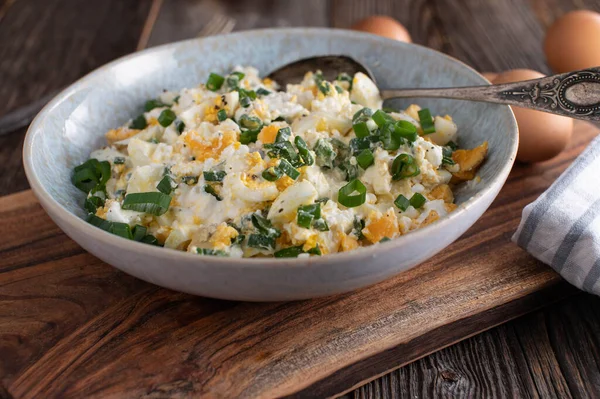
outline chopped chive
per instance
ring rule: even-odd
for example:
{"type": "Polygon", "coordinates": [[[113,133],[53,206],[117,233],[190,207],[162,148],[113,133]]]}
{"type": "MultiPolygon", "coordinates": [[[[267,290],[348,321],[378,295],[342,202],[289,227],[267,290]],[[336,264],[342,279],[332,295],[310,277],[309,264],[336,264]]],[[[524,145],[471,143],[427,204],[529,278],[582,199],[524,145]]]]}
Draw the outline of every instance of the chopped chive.
{"type": "Polygon", "coordinates": [[[298,226],[308,229],[309,229],[311,225],[314,218],[314,216],[310,213],[299,210],[298,209],[297,218],[297,222],[298,226]]]}
{"type": "Polygon", "coordinates": [[[254,248],[262,249],[267,250],[273,250],[275,247],[275,239],[262,234],[250,234],[248,240],[248,246],[254,248]]]}
{"type": "Polygon", "coordinates": [[[173,98],[173,102],[174,104],[178,104],[180,99],[180,95],[177,95],[177,96],[173,98]]]}
{"type": "Polygon", "coordinates": [[[265,96],[271,94],[271,92],[263,88],[260,88],[256,90],[256,94],[261,96],[265,96]]]}
{"type": "Polygon", "coordinates": [[[275,142],[277,142],[288,141],[291,136],[291,128],[289,127],[279,128],[277,135],[276,136],[275,142]]]}
{"type": "Polygon", "coordinates": [[[170,176],[165,174],[156,187],[158,191],[164,194],[169,195],[170,195],[174,188],[174,183],[170,176]]]}
{"type": "Polygon", "coordinates": [[[369,108],[365,107],[358,111],[353,115],[352,120],[353,124],[360,122],[365,122],[369,120],[372,116],[373,115],[373,111],[369,108]]]}
{"type": "Polygon", "coordinates": [[[416,162],[415,158],[408,154],[400,154],[393,160],[391,171],[393,180],[399,180],[404,178],[416,176],[421,172],[416,162]]]}
{"type": "Polygon", "coordinates": [[[213,196],[217,201],[222,201],[222,197],[216,192],[215,188],[211,185],[208,184],[204,186],[204,191],[209,194],[213,196]]]}
{"type": "Polygon", "coordinates": [[[230,89],[234,90],[238,88],[239,87],[239,83],[244,77],[246,75],[240,72],[234,72],[229,75],[228,75],[226,79],[227,85],[230,89]]]}
{"type": "Polygon", "coordinates": [[[392,240],[388,237],[384,236],[379,242],[380,243],[382,243],[387,242],[392,240]]]}
{"type": "Polygon", "coordinates": [[[225,121],[227,118],[227,114],[225,109],[222,109],[217,112],[217,118],[219,122],[225,121]]]}
{"type": "Polygon", "coordinates": [[[409,141],[414,142],[417,138],[418,134],[415,126],[411,123],[407,121],[399,120],[394,125],[394,132],[399,136],[409,141]]]}
{"type": "Polygon", "coordinates": [[[276,238],[280,236],[281,234],[280,230],[272,226],[271,222],[266,218],[263,217],[257,213],[252,213],[251,219],[253,226],[260,232],[264,235],[269,237],[276,238]]]}
{"type": "Polygon", "coordinates": [[[279,164],[277,167],[283,172],[287,175],[294,180],[295,180],[300,176],[300,172],[296,169],[285,159],[281,159],[279,164]]]}
{"type": "Polygon", "coordinates": [[[316,219],[322,218],[321,217],[321,210],[319,202],[314,204],[306,205],[299,206],[298,211],[299,211],[311,214],[316,219]]]}
{"type": "Polygon", "coordinates": [[[282,177],[283,173],[279,168],[271,166],[263,171],[262,173],[262,177],[266,180],[272,182],[277,180],[282,177]]]}
{"type": "Polygon", "coordinates": [[[171,110],[167,109],[162,111],[158,118],[158,121],[160,125],[164,127],[168,127],[170,125],[174,122],[176,118],[176,114],[171,110]]]}
{"type": "Polygon", "coordinates": [[[400,194],[396,199],[394,202],[394,203],[400,210],[405,211],[410,206],[410,202],[404,195],[400,194]]]}
{"type": "Polygon", "coordinates": [[[360,138],[366,137],[370,135],[370,131],[368,127],[366,122],[359,122],[353,125],[353,129],[355,133],[356,136],[360,138]]]}
{"type": "Polygon", "coordinates": [[[222,76],[211,72],[207,80],[206,86],[209,90],[214,91],[216,91],[220,89],[223,84],[225,80],[226,79],[222,76]]]}
{"type": "Polygon", "coordinates": [[[246,90],[239,88],[238,90],[239,96],[239,100],[240,104],[243,108],[247,108],[251,103],[252,100],[256,99],[256,92],[252,90],[246,90]]]}
{"type": "Polygon", "coordinates": [[[354,220],[353,221],[353,234],[360,240],[364,238],[364,236],[362,233],[362,229],[364,229],[365,225],[365,221],[362,219],[360,219],[355,216],[354,220]]]}
{"type": "Polygon", "coordinates": [[[160,192],[144,192],[138,193],[127,194],[123,200],[122,209],[147,213],[159,216],[165,213],[169,208],[171,200],[170,196],[160,192]]]}
{"type": "Polygon", "coordinates": [[[357,178],[359,173],[358,172],[358,167],[354,164],[348,159],[347,159],[337,165],[344,173],[345,171],[345,179],[346,181],[350,181],[357,178]]]}
{"type": "Polygon", "coordinates": [[[139,225],[134,226],[133,231],[132,229],[133,240],[137,241],[141,241],[147,234],[147,228],[144,226],[137,224],[139,225]]]}
{"type": "Polygon", "coordinates": [[[374,136],[367,136],[369,137],[358,138],[354,138],[350,140],[349,145],[351,151],[353,155],[357,155],[365,149],[370,149],[373,142],[373,140],[374,140],[378,139],[374,136]]]}
{"type": "Polygon", "coordinates": [[[86,199],[84,203],[84,209],[85,209],[90,213],[96,213],[96,210],[100,207],[104,206],[104,199],[101,198],[97,196],[91,196],[87,198],[86,199]]]}
{"type": "Polygon", "coordinates": [[[132,120],[131,125],[130,123],[130,128],[138,130],[142,130],[146,128],[147,126],[147,122],[145,116],[142,114],[132,120]]]}
{"type": "Polygon", "coordinates": [[[300,136],[296,136],[294,140],[294,142],[298,150],[301,159],[304,164],[309,166],[313,164],[314,164],[314,159],[312,155],[310,153],[308,147],[306,143],[300,136]]]}
{"type": "Polygon", "coordinates": [[[423,195],[419,193],[414,193],[410,200],[410,205],[411,205],[416,209],[420,208],[425,204],[426,200],[426,199],[423,195]]]}
{"type": "Polygon", "coordinates": [[[180,135],[185,129],[185,123],[182,121],[178,119],[175,120],[175,126],[176,130],[180,135]]]}
{"type": "Polygon", "coordinates": [[[360,167],[365,170],[374,163],[374,157],[372,151],[369,149],[364,149],[356,158],[357,162],[360,167]]]}
{"type": "Polygon", "coordinates": [[[103,161],[101,162],[93,158],[92,158],[82,164],[74,168],[74,172],[72,178],[72,182],[77,188],[86,193],[88,193],[93,189],[98,186],[102,188],[111,177],[111,164],[107,161],[103,161]]]}
{"type": "Polygon", "coordinates": [[[380,128],[380,133],[379,138],[381,142],[384,149],[388,151],[393,151],[398,150],[403,141],[403,139],[398,135],[396,133],[392,124],[388,124],[380,128]]]}
{"type": "Polygon", "coordinates": [[[197,248],[196,250],[197,254],[212,256],[227,257],[228,255],[225,251],[205,248],[197,248]]]}
{"type": "Polygon", "coordinates": [[[272,158],[280,158],[286,160],[293,165],[300,166],[300,159],[293,146],[289,141],[283,141],[281,142],[277,142],[270,144],[265,144],[263,147],[268,150],[267,154],[272,158]]]}
{"type": "Polygon", "coordinates": [[[344,90],[340,87],[338,85],[334,85],[335,90],[339,93],[341,93],[339,94],[343,93],[344,90]]]}
{"type": "Polygon", "coordinates": [[[324,219],[320,218],[322,219],[318,219],[313,222],[313,226],[316,230],[323,231],[329,231],[329,228],[327,223],[324,219]]]}
{"type": "Polygon", "coordinates": [[[383,111],[381,110],[377,110],[372,116],[372,118],[375,122],[380,128],[390,123],[394,123],[395,121],[392,117],[383,111]]]}
{"type": "Polygon", "coordinates": [[[240,135],[240,143],[246,145],[257,141],[258,133],[259,135],[260,131],[254,130],[245,130],[247,131],[242,131],[240,135]]]}
{"type": "Polygon", "coordinates": [[[124,164],[126,160],[125,157],[115,157],[113,160],[113,162],[115,165],[120,164],[124,164]]]}
{"type": "Polygon", "coordinates": [[[205,181],[216,182],[222,182],[224,178],[227,174],[225,171],[204,171],[203,174],[205,181]]]}
{"type": "Polygon", "coordinates": [[[318,244],[315,247],[310,249],[307,253],[319,256],[323,255],[318,244]]]}
{"type": "Polygon", "coordinates": [[[145,243],[151,245],[159,245],[157,238],[152,235],[149,235],[149,234],[145,236],[138,242],[145,243]]]}
{"type": "Polygon", "coordinates": [[[199,177],[197,176],[183,176],[181,180],[181,181],[189,186],[190,185],[194,185],[198,183],[199,177]]]}
{"type": "Polygon", "coordinates": [[[240,127],[251,130],[260,130],[262,126],[262,122],[259,118],[250,116],[246,114],[243,114],[240,118],[238,122],[240,126],[240,127]]]}
{"type": "Polygon", "coordinates": [[[458,145],[454,142],[453,141],[449,141],[446,145],[448,147],[453,151],[456,151],[458,149],[458,145]]]}
{"type": "Polygon", "coordinates": [[[443,157],[442,160],[442,164],[445,165],[453,165],[456,163],[455,162],[452,157],[453,151],[451,147],[450,146],[446,146],[442,148],[443,157]]]}
{"type": "Polygon", "coordinates": [[[319,166],[331,169],[333,166],[333,160],[336,158],[337,154],[334,150],[331,142],[324,138],[320,138],[315,145],[314,150],[316,157],[316,164],[319,166]]]}
{"type": "Polygon", "coordinates": [[[323,197],[318,199],[314,202],[319,203],[325,203],[330,199],[327,197],[323,197]]]}
{"type": "Polygon", "coordinates": [[[157,99],[152,99],[145,102],[144,108],[145,112],[148,112],[156,108],[157,108],[168,106],[161,101],[157,99]]]}
{"type": "Polygon", "coordinates": [[[349,83],[349,87],[348,90],[350,90],[352,89],[353,81],[352,77],[348,74],[344,72],[341,72],[336,78],[336,80],[340,81],[344,81],[349,83]]]}
{"type": "Polygon", "coordinates": [[[295,258],[299,256],[300,254],[304,253],[303,248],[302,246],[293,246],[295,247],[290,247],[279,250],[274,253],[274,257],[279,258],[295,258]]]}
{"type": "Polygon", "coordinates": [[[430,109],[426,108],[419,111],[418,112],[419,120],[424,134],[430,134],[435,132],[435,128],[432,116],[431,117],[430,109]]]}
{"type": "Polygon", "coordinates": [[[338,202],[343,205],[347,207],[355,207],[363,204],[366,200],[366,196],[367,190],[363,183],[358,179],[354,179],[344,186],[339,189],[338,196],[338,202]]]}
{"type": "Polygon", "coordinates": [[[324,78],[320,72],[314,74],[314,80],[316,85],[320,92],[326,95],[329,93],[330,89],[328,82],[324,80],[324,78]]]}
{"type": "Polygon", "coordinates": [[[93,214],[88,214],[87,222],[106,231],[124,238],[131,239],[133,238],[129,225],[125,223],[113,222],[105,220],[93,214]]]}

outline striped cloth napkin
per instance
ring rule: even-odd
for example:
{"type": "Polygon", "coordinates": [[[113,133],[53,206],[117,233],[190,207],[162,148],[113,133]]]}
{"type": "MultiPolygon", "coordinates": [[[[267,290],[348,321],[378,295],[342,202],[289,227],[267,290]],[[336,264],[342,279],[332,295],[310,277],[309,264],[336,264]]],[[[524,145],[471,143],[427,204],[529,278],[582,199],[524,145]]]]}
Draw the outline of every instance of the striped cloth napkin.
{"type": "Polygon", "coordinates": [[[512,240],[541,261],[549,265],[573,285],[588,292],[600,295],[600,135],[588,147],[558,179],[554,184],[535,201],[524,208],[520,224],[512,240]]]}

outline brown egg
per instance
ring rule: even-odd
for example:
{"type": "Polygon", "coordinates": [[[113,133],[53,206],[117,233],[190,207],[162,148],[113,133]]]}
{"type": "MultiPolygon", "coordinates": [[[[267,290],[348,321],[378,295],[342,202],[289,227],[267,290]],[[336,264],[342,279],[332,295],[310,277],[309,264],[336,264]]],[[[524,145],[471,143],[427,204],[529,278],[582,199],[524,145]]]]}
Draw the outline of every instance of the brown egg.
{"type": "Polygon", "coordinates": [[[370,33],[408,43],[412,42],[410,35],[405,27],[393,18],[386,16],[370,16],[352,25],[351,29],[370,33]]]}
{"type": "MultiPolygon", "coordinates": [[[[559,154],[567,145],[571,137],[573,126],[573,120],[570,118],[538,111],[512,106],[518,124],[519,130],[519,147],[517,155],[517,159],[524,162],[539,162],[547,160],[559,154]]],[[[537,71],[522,69],[517,69],[504,72],[498,75],[493,81],[494,84],[498,84],[539,78],[545,76],[537,71]]]]}
{"type": "Polygon", "coordinates": [[[481,72],[481,76],[482,75],[491,82],[495,81],[494,80],[499,74],[495,72],[481,72]]]}
{"type": "Polygon", "coordinates": [[[600,14],[598,13],[586,10],[578,10],[566,14],[555,21],[547,31],[544,44],[544,51],[549,64],[554,72],[561,73],[588,68],[595,66],[600,66],[600,14]]]}

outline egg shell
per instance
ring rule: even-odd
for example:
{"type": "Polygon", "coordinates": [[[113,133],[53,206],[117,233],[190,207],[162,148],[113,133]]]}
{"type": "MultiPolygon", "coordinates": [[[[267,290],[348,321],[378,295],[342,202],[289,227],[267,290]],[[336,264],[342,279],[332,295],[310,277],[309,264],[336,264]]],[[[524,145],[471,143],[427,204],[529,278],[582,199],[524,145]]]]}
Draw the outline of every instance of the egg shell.
{"type": "Polygon", "coordinates": [[[546,34],[544,44],[544,51],[549,64],[554,72],[561,73],[583,69],[595,66],[600,66],[600,13],[586,10],[579,10],[570,12],[559,18],[551,25],[546,34]]]}
{"type": "Polygon", "coordinates": [[[351,29],[370,33],[408,43],[412,42],[410,35],[405,27],[396,20],[387,16],[378,15],[374,16],[371,16],[359,21],[352,26],[351,29]]]}
{"type": "MultiPolygon", "coordinates": [[[[539,162],[547,160],[559,154],[567,145],[571,137],[573,126],[573,120],[570,118],[525,108],[516,107],[512,107],[518,124],[519,130],[519,147],[517,155],[517,159],[523,162],[539,162]]],[[[494,79],[493,84],[499,84],[534,79],[545,76],[537,71],[522,69],[517,69],[504,72],[500,74],[494,79]]]]}
{"type": "Polygon", "coordinates": [[[492,82],[498,77],[499,73],[493,72],[481,72],[482,77],[483,76],[491,82],[492,82]]]}

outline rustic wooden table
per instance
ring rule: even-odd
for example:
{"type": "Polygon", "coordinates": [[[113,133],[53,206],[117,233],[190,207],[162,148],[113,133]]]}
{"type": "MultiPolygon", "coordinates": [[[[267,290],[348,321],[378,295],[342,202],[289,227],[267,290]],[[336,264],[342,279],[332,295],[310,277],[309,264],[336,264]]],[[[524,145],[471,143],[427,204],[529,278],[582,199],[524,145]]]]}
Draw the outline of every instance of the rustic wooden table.
{"type": "MultiPolygon", "coordinates": [[[[480,70],[495,71],[526,66],[548,73],[541,46],[544,30],[558,15],[575,8],[600,9],[598,0],[380,0],[308,0],[289,2],[280,1],[192,0],[107,0],[92,2],[81,0],[0,0],[0,99],[0,114],[10,111],[71,82],[98,66],[141,47],[192,37],[208,22],[214,13],[229,15],[237,20],[236,30],[276,26],[329,26],[345,28],[362,17],[373,14],[387,14],[396,18],[408,27],[414,41],[454,56],[480,70]]],[[[590,295],[580,294],[545,309],[500,326],[433,354],[388,374],[356,390],[347,396],[362,397],[391,397],[452,396],[479,397],[600,397],[600,300],[590,295]]],[[[21,152],[25,128],[18,132],[0,138],[0,196],[28,188],[21,162],[21,152]]],[[[0,340],[0,357],[11,354],[3,349],[19,338],[4,334],[0,340]]],[[[12,397],[3,383],[3,376],[12,370],[0,368],[0,398],[12,397]]]]}

